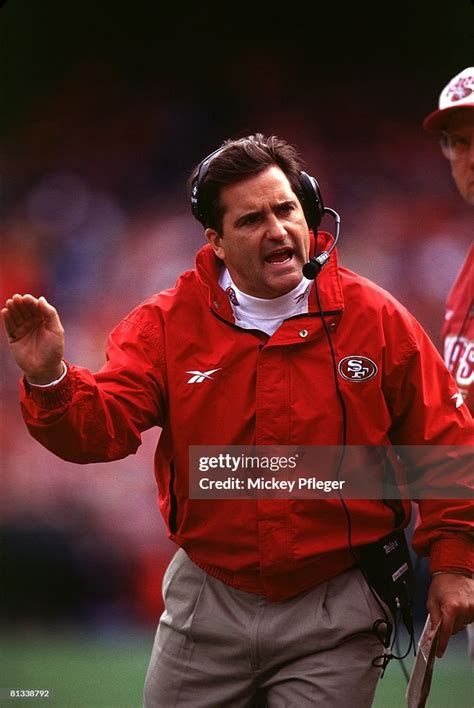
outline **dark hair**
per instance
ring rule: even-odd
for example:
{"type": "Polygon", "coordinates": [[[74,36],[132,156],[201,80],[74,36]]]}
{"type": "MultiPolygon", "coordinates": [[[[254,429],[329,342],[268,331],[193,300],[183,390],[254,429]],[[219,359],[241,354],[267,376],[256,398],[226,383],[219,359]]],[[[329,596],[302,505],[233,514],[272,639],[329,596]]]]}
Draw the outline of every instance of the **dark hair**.
{"type": "MultiPolygon", "coordinates": [[[[224,186],[236,183],[251,176],[256,175],[274,165],[278,166],[286,175],[295,194],[301,199],[300,177],[301,167],[301,161],[296,149],[285,141],[275,136],[265,137],[261,132],[238,139],[230,139],[225,141],[221,148],[211,160],[204,176],[199,178],[199,210],[203,214],[205,225],[221,233],[224,210],[220,200],[220,190],[224,186]]],[[[189,182],[190,189],[198,177],[202,162],[193,169],[189,182]]]]}

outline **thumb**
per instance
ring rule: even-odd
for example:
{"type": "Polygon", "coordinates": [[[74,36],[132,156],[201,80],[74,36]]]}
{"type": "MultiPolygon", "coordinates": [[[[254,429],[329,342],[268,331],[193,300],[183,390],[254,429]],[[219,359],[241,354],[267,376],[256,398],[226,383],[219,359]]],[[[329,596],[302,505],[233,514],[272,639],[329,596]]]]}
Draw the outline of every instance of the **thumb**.
{"type": "Polygon", "coordinates": [[[43,314],[47,316],[53,314],[51,313],[56,313],[56,309],[48,302],[44,296],[40,296],[38,300],[38,305],[43,314]]]}
{"type": "Polygon", "coordinates": [[[49,303],[44,296],[40,296],[38,300],[38,307],[41,313],[50,325],[57,325],[61,326],[60,319],[56,308],[49,303]]]}

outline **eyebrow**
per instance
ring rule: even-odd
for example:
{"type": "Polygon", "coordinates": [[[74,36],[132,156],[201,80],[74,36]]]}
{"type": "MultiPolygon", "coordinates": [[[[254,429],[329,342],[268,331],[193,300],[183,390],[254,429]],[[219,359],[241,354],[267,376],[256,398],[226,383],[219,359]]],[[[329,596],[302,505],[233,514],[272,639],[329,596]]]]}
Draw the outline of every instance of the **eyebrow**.
{"type": "MultiPolygon", "coordinates": [[[[233,225],[238,226],[245,221],[249,217],[259,216],[263,214],[264,210],[254,209],[256,210],[251,210],[240,215],[234,220],[233,225]]],[[[294,205],[297,203],[296,199],[286,199],[273,205],[272,206],[272,210],[277,210],[283,207],[294,205]]]]}

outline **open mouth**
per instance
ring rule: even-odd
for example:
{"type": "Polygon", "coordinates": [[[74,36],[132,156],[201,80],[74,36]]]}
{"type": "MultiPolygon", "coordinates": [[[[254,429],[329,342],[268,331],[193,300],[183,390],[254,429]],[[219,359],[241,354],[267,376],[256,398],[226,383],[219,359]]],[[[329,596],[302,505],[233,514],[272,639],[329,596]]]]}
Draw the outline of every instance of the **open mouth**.
{"type": "Polygon", "coordinates": [[[265,257],[265,261],[270,264],[276,265],[285,264],[291,261],[294,255],[293,249],[289,248],[282,248],[271,252],[265,257]]]}

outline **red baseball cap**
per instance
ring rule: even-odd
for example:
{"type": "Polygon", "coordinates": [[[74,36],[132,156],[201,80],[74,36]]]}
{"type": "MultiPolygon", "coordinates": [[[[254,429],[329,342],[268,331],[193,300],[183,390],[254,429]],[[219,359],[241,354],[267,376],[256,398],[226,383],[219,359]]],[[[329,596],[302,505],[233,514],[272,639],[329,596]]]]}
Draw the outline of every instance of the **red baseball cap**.
{"type": "Polygon", "coordinates": [[[424,119],[423,124],[424,129],[428,131],[437,133],[443,130],[447,116],[456,110],[466,107],[470,107],[474,108],[474,67],[468,67],[452,78],[442,91],[439,98],[438,109],[430,114],[424,119]]]}

